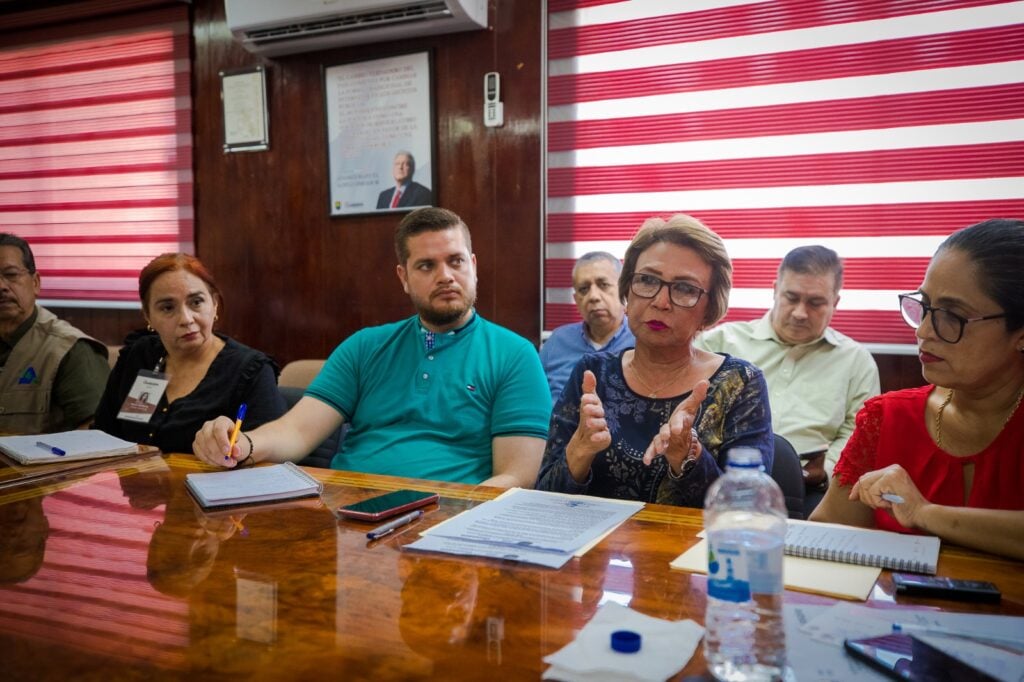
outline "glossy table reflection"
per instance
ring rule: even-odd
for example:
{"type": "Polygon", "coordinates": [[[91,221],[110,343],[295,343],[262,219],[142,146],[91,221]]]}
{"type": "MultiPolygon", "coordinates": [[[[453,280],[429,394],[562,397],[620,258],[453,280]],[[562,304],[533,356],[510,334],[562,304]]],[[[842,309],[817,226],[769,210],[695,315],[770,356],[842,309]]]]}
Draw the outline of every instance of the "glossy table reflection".
{"type": "MultiPolygon", "coordinates": [[[[659,618],[703,620],[705,577],[670,570],[668,563],[696,541],[700,511],[650,505],[586,555],[557,571],[508,563],[400,551],[421,530],[501,492],[496,489],[310,469],[326,485],[322,499],[226,513],[202,513],[183,488],[184,474],[207,469],[190,456],[171,456],[124,462],[101,469],[0,489],[0,657],[3,680],[126,679],[210,680],[237,679],[539,679],[544,657],[568,643],[602,603],[612,600],[659,618]],[[418,522],[379,541],[368,542],[364,534],[373,524],[337,520],[328,509],[401,487],[439,491],[443,499],[418,522]]],[[[906,603],[1011,615],[1024,614],[1024,576],[1019,563],[948,547],[940,557],[940,575],[997,581],[1005,594],[1001,606],[973,606],[920,600],[906,603]]],[[[885,572],[869,603],[892,605],[892,583],[885,572]]],[[[680,676],[704,674],[705,664],[699,650],[680,676]]],[[[834,600],[787,592],[787,600],[828,604],[834,600]]]]}

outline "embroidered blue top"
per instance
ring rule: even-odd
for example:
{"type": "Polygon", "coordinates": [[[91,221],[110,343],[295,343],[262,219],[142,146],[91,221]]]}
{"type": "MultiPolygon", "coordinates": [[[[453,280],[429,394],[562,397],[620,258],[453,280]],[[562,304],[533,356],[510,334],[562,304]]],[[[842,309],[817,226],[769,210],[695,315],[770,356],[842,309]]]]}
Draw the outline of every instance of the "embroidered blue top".
{"type": "Polygon", "coordinates": [[[536,485],[539,489],[702,508],[707,487],[724,471],[727,451],[734,447],[755,447],[762,453],[766,472],[771,470],[774,451],[767,386],[760,370],[750,363],[728,355],[710,379],[709,391],[699,410],[695,425],[703,451],[694,468],[679,479],[669,478],[667,461],[659,456],[649,467],[642,464],[643,453],[672,412],[690,393],[664,399],[643,397],[629,388],[624,377],[621,354],[602,352],[586,356],[577,364],[553,412],[548,441],[536,485]],[[564,450],[578,427],[582,374],[588,369],[596,373],[598,393],[612,438],[611,446],[596,456],[587,480],[578,484],[569,471],[564,450]]]}

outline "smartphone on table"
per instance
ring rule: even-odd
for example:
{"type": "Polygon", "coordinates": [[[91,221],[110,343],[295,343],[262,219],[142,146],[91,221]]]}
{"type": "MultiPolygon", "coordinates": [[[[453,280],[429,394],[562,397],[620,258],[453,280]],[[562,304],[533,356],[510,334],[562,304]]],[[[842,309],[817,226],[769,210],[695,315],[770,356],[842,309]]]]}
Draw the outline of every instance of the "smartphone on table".
{"type": "Polygon", "coordinates": [[[955,579],[946,577],[901,573],[893,573],[892,578],[898,595],[903,595],[927,597],[986,603],[994,603],[1001,601],[1001,594],[997,586],[991,582],[955,579]]]}
{"type": "Polygon", "coordinates": [[[399,490],[338,508],[337,513],[342,516],[359,520],[376,521],[389,518],[437,502],[439,498],[438,493],[424,492],[409,490],[399,490]]]}
{"type": "Polygon", "coordinates": [[[916,637],[906,634],[895,633],[888,635],[859,639],[848,639],[843,643],[847,652],[894,679],[939,682],[943,681],[956,682],[970,680],[974,682],[999,682],[996,678],[973,666],[916,637]]]}

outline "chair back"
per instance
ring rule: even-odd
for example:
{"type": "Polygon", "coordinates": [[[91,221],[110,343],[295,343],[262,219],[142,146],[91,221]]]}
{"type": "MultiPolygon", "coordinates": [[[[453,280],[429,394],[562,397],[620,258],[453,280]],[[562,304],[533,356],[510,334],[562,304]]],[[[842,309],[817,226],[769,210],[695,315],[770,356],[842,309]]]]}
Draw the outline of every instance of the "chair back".
{"type": "Polygon", "coordinates": [[[278,385],[282,387],[295,387],[303,389],[307,387],[320,371],[326,360],[318,359],[304,359],[290,362],[284,366],[278,380],[278,385]]]}
{"type": "Polygon", "coordinates": [[[772,469],[770,475],[779,485],[784,496],[789,518],[804,519],[804,507],[805,485],[803,477],[803,470],[797,453],[791,443],[783,437],[774,433],[774,457],[772,469]]]}

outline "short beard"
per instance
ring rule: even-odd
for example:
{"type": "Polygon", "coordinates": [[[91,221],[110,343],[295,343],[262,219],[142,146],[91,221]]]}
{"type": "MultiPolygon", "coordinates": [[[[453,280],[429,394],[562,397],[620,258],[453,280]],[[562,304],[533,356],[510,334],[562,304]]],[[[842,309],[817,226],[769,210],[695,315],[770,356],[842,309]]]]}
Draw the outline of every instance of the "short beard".
{"type": "Polygon", "coordinates": [[[468,311],[472,309],[475,303],[475,296],[473,299],[463,298],[463,305],[459,305],[455,307],[439,310],[428,305],[418,306],[418,313],[422,320],[434,326],[443,327],[450,325],[460,320],[468,311]]]}

